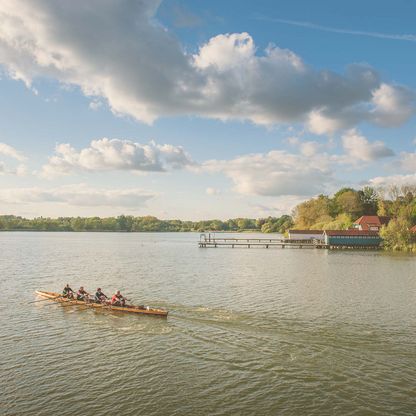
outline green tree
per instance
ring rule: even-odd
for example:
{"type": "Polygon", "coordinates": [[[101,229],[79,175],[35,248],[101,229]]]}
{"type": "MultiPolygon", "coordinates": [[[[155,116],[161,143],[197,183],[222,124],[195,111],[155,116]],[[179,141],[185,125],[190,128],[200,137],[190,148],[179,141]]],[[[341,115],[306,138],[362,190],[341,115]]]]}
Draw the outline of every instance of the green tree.
{"type": "Polygon", "coordinates": [[[397,218],[391,220],[387,226],[383,226],[380,232],[380,235],[383,239],[384,247],[395,250],[410,250],[414,249],[414,244],[416,241],[415,234],[410,231],[410,222],[404,218],[397,218]]]}
{"type": "Polygon", "coordinates": [[[378,207],[378,202],[379,198],[374,188],[367,186],[368,187],[364,187],[361,191],[358,191],[359,196],[363,209],[363,214],[366,215],[376,215],[378,207]]]}
{"type": "Polygon", "coordinates": [[[361,200],[360,195],[357,191],[348,189],[341,193],[338,192],[334,197],[335,203],[338,208],[338,213],[344,213],[349,215],[356,219],[356,218],[360,217],[363,213],[363,205],[361,200]]]}

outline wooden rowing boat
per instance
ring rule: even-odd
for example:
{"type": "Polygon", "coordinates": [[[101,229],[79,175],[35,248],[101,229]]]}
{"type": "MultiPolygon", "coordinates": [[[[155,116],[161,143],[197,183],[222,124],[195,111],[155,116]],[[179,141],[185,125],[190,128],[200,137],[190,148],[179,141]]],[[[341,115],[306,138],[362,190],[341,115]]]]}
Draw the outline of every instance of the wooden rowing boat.
{"type": "Polygon", "coordinates": [[[168,311],[161,309],[145,307],[130,305],[124,307],[107,305],[98,303],[81,301],[73,299],[63,298],[59,293],[42,291],[35,291],[36,294],[45,298],[58,302],[75,305],[81,305],[88,306],[93,308],[130,313],[146,315],[150,315],[163,317],[167,317],[168,311]]]}

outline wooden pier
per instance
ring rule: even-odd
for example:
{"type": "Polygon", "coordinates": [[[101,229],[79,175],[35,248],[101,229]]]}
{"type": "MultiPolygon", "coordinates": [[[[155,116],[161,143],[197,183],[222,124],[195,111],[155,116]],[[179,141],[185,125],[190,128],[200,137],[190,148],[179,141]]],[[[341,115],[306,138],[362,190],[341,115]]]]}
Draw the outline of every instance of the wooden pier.
{"type": "Polygon", "coordinates": [[[215,235],[207,234],[201,234],[200,239],[198,244],[200,248],[217,248],[221,247],[238,248],[282,248],[328,248],[322,240],[299,240],[280,238],[252,238],[216,237],[215,235]]]}

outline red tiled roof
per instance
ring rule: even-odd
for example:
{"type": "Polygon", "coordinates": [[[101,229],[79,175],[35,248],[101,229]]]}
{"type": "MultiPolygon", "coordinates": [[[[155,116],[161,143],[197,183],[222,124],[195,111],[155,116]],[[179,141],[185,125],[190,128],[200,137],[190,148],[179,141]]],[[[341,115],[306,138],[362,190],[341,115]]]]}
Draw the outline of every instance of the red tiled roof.
{"type": "Polygon", "coordinates": [[[369,230],[370,227],[376,227],[381,228],[382,225],[388,224],[390,218],[385,216],[362,216],[354,222],[355,223],[353,224],[360,225],[363,230],[369,230]]]}
{"type": "Polygon", "coordinates": [[[366,224],[376,225],[380,226],[388,223],[390,219],[389,217],[383,216],[370,216],[366,215],[368,216],[362,216],[353,223],[361,225],[366,224]]]}
{"type": "Polygon", "coordinates": [[[416,233],[416,225],[414,225],[414,226],[410,228],[410,231],[416,233]]]}
{"type": "Polygon", "coordinates": [[[294,234],[317,234],[321,235],[323,234],[323,230],[289,230],[289,233],[294,234]]]}
{"type": "Polygon", "coordinates": [[[343,236],[377,236],[380,234],[376,231],[359,230],[355,229],[351,229],[347,230],[325,230],[325,234],[329,236],[338,236],[336,235],[343,236]]]}

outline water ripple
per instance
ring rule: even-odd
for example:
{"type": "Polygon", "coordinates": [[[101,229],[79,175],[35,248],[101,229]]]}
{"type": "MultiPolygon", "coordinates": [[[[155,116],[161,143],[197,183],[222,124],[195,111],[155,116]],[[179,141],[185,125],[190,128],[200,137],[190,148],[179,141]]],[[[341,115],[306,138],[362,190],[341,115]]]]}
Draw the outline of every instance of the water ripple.
{"type": "Polygon", "coordinates": [[[1,233],[0,238],[0,294],[15,293],[15,303],[3,298],[0,307],[0,371],[0,414],[6,416],[62,414],[105,415],[116,413],[127,415],[277,415],[412,415],[416,406],[416,347],[415,258],[407,256],[392,257],[382,253],[336,253],[308,250],[199,250],[195,244],[195,234],[129,234],[1,233]],[[68,280],[74,286],[83,284],[92,290],[98,285],[110,292],[118,287],[139,303],[163,307],[171,311],[167,320],[141,316],[127,316],[111,312],[43,303],[28,304],[37,289],[59,290],[68,280]]]}

